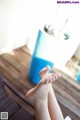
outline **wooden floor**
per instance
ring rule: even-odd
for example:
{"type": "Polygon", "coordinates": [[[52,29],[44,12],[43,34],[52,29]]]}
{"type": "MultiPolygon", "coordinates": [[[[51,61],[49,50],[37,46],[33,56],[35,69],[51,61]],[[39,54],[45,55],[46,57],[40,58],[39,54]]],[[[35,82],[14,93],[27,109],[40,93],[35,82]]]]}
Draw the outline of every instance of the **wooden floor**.
{"type": "MultiPolygon", "coordinates": [[[[16,91],[17,89],[20,93],[21,94],[25,95],[26,91],[33,87],[34,85],[26,79],[28,79],[28,70],[30,66],[31,57],[29,49],[25,46],[24,46],[20,48],[13,51],[14,52],[4,54],[0,56],[0,73],[4,75],[8,82],[12,84],[14,87],[15,85],[16,91]]],[[[64,115],[65,116],[69,115],[72,119],[73,120],[80,120],[80,89],[75,86],[74,86],[68,82],[63,76],[57,80],[53,85],[57,99],[59,103],[61,108],[64,115]]]]}

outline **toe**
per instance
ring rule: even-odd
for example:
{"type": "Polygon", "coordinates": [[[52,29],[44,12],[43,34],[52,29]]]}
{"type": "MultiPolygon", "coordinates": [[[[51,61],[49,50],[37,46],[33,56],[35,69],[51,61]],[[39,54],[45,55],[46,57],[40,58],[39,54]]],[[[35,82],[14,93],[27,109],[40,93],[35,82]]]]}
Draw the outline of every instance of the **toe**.
{"type": "Polygon", "coordinates": [[[48,65],[39,72],[41,73],[39,73],[41,78],[42,78],[49,72],[50,68],[50,66],[48,65]]]}
{"type": "Polygon", "coordinates": [[[54,81],[60,77],[62,76],[58,73],[54,73],[56,74],[52,74],[52,80],[54,81]]]}
{"type": "Polygon", "coordinates": [[[49,78],[49,83],[53,82],[52,81],[52,77],[49,78]]]}

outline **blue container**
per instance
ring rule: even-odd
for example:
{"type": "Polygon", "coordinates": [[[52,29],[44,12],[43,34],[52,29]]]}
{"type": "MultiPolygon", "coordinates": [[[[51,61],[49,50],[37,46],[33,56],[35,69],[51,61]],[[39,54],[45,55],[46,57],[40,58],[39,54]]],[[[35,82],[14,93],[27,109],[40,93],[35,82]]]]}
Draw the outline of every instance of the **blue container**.
{"type": "Polygon", "coordinates": [[[52,42],[51,44],[52,40],[51,37],[49,36],[51,35],[49,35],[43,31],[39,30],[39,31],[35,47],[32,57],[31,63],[28,76],[29,76],[29,78],[33,83],[38,84],[40,80],[40,78],[39,74],[40,70],[46,66],[47,65],[48,65],[52,68],[54,64],[53,63],[52,56],[52,52],[53,48],[51,48],[52,42]]]}
{"type": "Polygon", "coordinates": [[[76,76],[77,82],[79,82],[80,84],[80,71],[79,71],[76,76]]]}

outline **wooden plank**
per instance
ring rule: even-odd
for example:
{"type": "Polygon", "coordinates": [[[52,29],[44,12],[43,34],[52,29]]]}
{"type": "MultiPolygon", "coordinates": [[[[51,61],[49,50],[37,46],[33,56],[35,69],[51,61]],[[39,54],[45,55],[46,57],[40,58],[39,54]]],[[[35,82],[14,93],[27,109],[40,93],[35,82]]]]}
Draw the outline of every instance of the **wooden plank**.
{"type": "MultiPolygon", "coordinates": [[[[58,83],[62,85],[63,89],[64,89],[68,90],[66,91],[70,93],[69,94],[71,93],[71,95],[74,95],[72,96],[77,95],[80,99],[80,94],[78,94],[80,91],[80,90],[68,82],[68,81],[61,77],[60,79],[59,77],[58,83]]],[[[56,82],[57,82],[57,81],[56,80],[56,82]]]]}
{"type": "Polygon", "coordinates": [[[0,59],[0,69],[1,67],[0,72],[1,73],[8,79],[10,83],[14,85],[20,92],[25,89],[27,90],[27,85],[26,84],[28,83],[24,84],[24,82],[22,82],[21,78],[20,80],[21,76],[20,78],[21,74],[19,72],[19,75],[17,70],[16,72],[16,68],[15,70],[11,65],[9,66],[8,67],[9,63],[8,62],[1,58],[0,59]],[[6,67],[5,65],[6,63],[6,67]],[[22,89],[21,90],[21,88],[22,88],[22,89]]]}
{"type": "Polygon", "coordinates": [[[30,54],[29,56],[28,54],[24,52],[24,55],[23,52],[24,51],[20,50],[15,52],[16,53],[15,56],[14,56],[17,61],[18,58],[18,62],[24,66],[25,67],[26,65],[29,69],[31,60],[30,54]],[[22,56],[21,57],[21,55],[22,55],[22,56]],[[23,61],[23,59],[24,59],[24,60],[23,61]]]}
{"type": "Polygon", "coordinates": [[[75,114],[80,117],[80,107],[74,104],[73,105],[71,100],[70,102],[68,98],[67,100],[67,96],[66,98],[55,89],[56,96],[58,101],[64,106],[74,113],[75,114]]]}
{"type": "Polygon", "coordinates": [[[72,104],[75,105],[79,106],[80,108],[80,101],[79,97],[76,97],[76,95],[74,96],[68,93],[66,88],[66,90],[65,90],[62,88],[60,84],[55,84],[54,82],[53,87],[53,89],[54,87],[56,91],[57,90],[67,101],[68,99],[68,103],[70,100],[72,104]],[[74,98],[74,99],[73,100],[73,98],[74,98]]]}
{"type": "Polygon", "coordinates": [[[64,106],[62,106],[64,105],[59,102],[60,107],[62,111],[64,118],[67,116],[68,116],[73,120],[80,120],[80,117],[79,117],[67,108],[64,106]]]}
{"type": "Polygon", "coordinates": [[[27,53],[27,54],[31,56],[31,52],[30,49],[26,46],[22,47],[21,46],[21,50],[22,50],[27,53]]]}
{"type": "MultiPolygon", "coordinates": [[[[28,68],[23,66],[24,65],[20,65],[22,64],[18,62],[20,61],[18,61],[13,57],[14,56],[9,54],[5,54],[1,56],[2,62],[3,64],[3,60],[5,65],[6,65],[6,69],[7,69],[6,72],[7,72],[8,69],[8,71],[12,71],[11,74],[12,74],[12,78],[16,79],[18,83],[19,82],[23,82],[22,83],[25,87],[28,83],[28,89],[32,88],[32,87],[31,83],[27,80],[28,78],[27,79],[28,75],[27,77],[28,72],[28,68]],[[8,64],[8,65],[7,66],[7,64],[8,64]],[[10,68],[11,68],[11,69],[10,70],[10,68]]],[[[24,61],[23,57],[22,60],[24,61]]],[[[28,61],[27,59],[26,62],[28,61]]],[[[18,57],[17,55],[16,57],[18,57]]],[[[17,50],[16,49],[16,51],[17,51],[17,50]]],[[[21,54],[20,53],[20,55],[21,55],[21,54]]],[[[26,55],[27,57],[27,54],[26,55]]],[[[26,65],[25,64],[25,66],[26,66],[26,65]]],[[[5,68],[4,67],[4,69],[5,69],[5,68]]],[[[10,74],[9,75],[10,77],[10,74]]],[[[6,74],[6,76],[7,76],[7,75],[6,74]]]]}
{"type": "Polygon", "coordinates": [[[59,72],[62,76],[64,79],[65,80],[69,82],[67,83],[69,83],[73,86],[79,89],[80,91],[80,84],[76,82],[73,78],[68,75],[63,71],[58,69],[59,68],[55,68],[51,71],[54,72],[59,72]]]}
{"type": "MultiPolygon", "coordinates": [[[[0,58],[0,73],[2,73],[9,82],[17,89],[20,94],[25,95],[26,91],[30,89],[35,86],[28,78],[28,72],[30,65],[31,57],[29,49],[25,46],[22,47],[13,51],[14,54],[12,56],[10,53],[1,55],[0,58]]],[[[60,103],[61,104],[68,110],[75,114],[76,116],[80,117],[80,90],[79,88],[80,86],[74,85],[70,82],[69,81],[70,77],[65,77],[67,75],[63,74],[62,73],[62,77],[57,80],[53,85],[53,87],[56,93],[57,98],[60,103]],[[66,79],[68,78],[68,80],[66,79]]],[[[56,73],[55,69],[54,70],[56,73]]],[[[76,120],[78,120],[77,118],[76,120]]]]}
{"type": "Polygon", "coordinates": [[[23,101],[18,97],[9,89],[6,87],[6,90],[7,92],[11,97],[13,99],[18,103],[26,110],[32,115],[35,115],[35,110],[33,108],[23,101]]]}

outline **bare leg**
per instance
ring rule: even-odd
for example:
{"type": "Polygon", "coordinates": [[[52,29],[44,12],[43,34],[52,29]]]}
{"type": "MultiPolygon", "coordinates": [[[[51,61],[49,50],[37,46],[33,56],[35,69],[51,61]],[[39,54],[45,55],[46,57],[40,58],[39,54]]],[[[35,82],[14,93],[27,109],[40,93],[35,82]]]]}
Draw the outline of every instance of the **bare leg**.
{"type": "MultiPolygon", "coordinates": [[[[52,87],[50,87],[50,90],[48,94],[48,103],[49,111],[51,119],[52,120],[64,120],[61,110],[58,104],[57,100],[55,96],[55,94],[52,87]]],[[[41,70],[40,74],[41,78],[45,76],[43,75],[50,74],[48,72],[50,68],[48,67],[46,67],[42,70],[41,70]]],[[[55,75],[53,76],[57,78],[55,75]]]]}
{"type": "Polygon", "coordinates": [[[47,100],[43,100],[45,101],[38,101],[36,106],[35,107],[36,116],[36,120],[51,120],[49,113],[48,108],[47,100]]]}
{"type": "Polygon", "coordinates": [[[52,77],[48,75],[46,75],[35,88],[32,89],[27,92],[26,95],[28,98],[32,103],[35,108],[36,114],[36,120],[51,120],[48,109],[48,98],[47,100],[48,96],[48,93],[50,89],[50,84],[52,81],[52,77]]]}
{"type": "Polygon", "coordinates": [[[51,74],[48,74],[49,67],[46,67],[48,68],[44,68],[40,73],[40,77],[41,75],[42,79],[38,85],[34,88],[27,92],[26,95],[32,103],[34,105],[36,112],[36,120],[63,120],[62,116],[63,117],[57,102],[54,94],[52,93],[54,93],[52,89],[51,82],[52,82],[57,78],[56,75],[52,76],[51,74]],[[51,100],[51,101],[48,100],[52,99],[51,100]],[[52,102],[51,104],[49,103],[52,102]],[[49,110],[48,108],[49,106],[49,110]]]}
{"type": "Polygon", "coordinates": [[[53,88],[51,88],[49,92],[48,97],[49,98],[48,101],[49,111],[51,119],[52,120],[64,120],[62,113],[56,98],[55,95],[54,90],[53,92],[53,88]]]}

